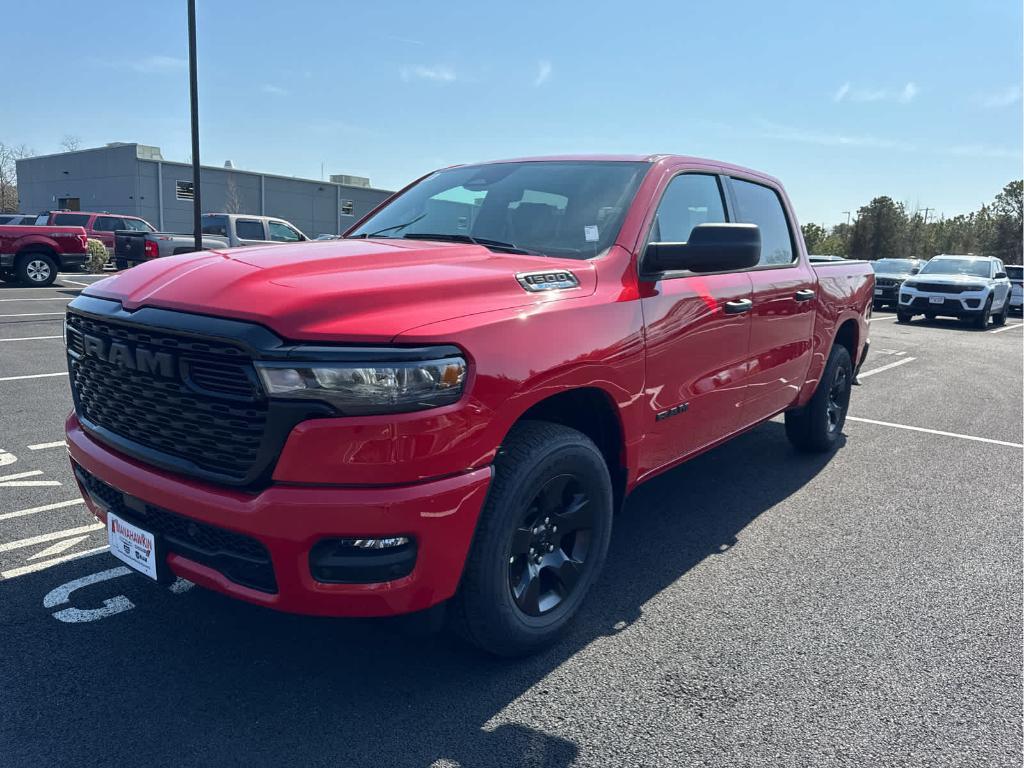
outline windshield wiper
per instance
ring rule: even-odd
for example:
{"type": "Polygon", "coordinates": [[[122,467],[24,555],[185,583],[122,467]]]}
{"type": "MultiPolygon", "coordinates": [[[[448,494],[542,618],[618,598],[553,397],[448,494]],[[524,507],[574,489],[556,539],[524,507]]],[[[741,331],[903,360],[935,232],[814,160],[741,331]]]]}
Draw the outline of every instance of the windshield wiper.
{"type": "Polygon", "coordinates": [[[418,232],[402,235],[402,239],[417,239],[472,243],[486,247],[514,253],[530,255],[543,255],[538,252],[518,246],[515,244],[492,239],[472,236],[466,234],[452,233],[423,233],[418,232]]]}
{"type": "Polygon", "coordinates": [[[401,224],[389,226],[370,233],[365,233],[353,236],[352,239],[363,238],[372,238],[387,232],[400,230],[408,227],[417,222],[426,216],[426,211],[424,213],[407,222],[401,224]]]}

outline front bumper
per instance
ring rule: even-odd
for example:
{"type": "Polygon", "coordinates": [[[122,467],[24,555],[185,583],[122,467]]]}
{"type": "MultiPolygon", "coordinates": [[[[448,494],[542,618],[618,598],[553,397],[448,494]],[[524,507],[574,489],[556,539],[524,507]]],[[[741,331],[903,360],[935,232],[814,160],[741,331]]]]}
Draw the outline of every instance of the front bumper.
{"type": "Polygon", "coordinates": [[[917,314],[925,313],[939,315],[959,317],[966,317],[977,316],[983,312],[985,303],[989,296],[989,290],[968,291],[952,294],[921,291],[911,287],[903,286],[900,291],[898,309],[902,311],[907,311],[917,314]],[[941,302],[932,301],[933,298],[941,299],[941,302]]]}
{"type": "MultiPolygon", "coordinates": [[[[170,550],[166,555],[166,566],[174,574],[221,593],[281,611],[303,614],[337,616],[386,616],[422,610],[450,598],[455,593],[492,474],[489,467],[446,478],[410,485],[360,488],[274,484],[256,495],[205,484],[148,467],[109,449],[86,435],[73,412],[66,422],[67,441],[73,462],[117,491],[197,523],[250,537],[265,546],[272,562],[276,591],[271,593],[240,584],[215,568],[170,550]],[[312,579],[309,562],[310,549],[324,538],[408,536],[416,541],[417,557],[411,574],[392,581],[365,584],[327,584],[312,579]]],[[[83,495],[92,513],[105,521],[105,511],[83,487],[83,495]]]]}

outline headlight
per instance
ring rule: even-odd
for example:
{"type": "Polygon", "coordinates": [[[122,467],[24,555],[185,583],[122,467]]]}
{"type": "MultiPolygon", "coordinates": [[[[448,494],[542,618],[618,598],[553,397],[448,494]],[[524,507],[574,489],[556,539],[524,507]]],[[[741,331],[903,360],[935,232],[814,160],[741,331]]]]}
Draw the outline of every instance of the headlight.
{"type": "Polygon", "coordinates": [[[329,402],[344,414],[363,415],[413,411],[446,405],[456,402],[461,396],[466,376],[466,361],[460,357],[448,357],[436,360],[393,363],[295,363],[255,362],[267,393],[272,397],[316,399],[329,402]]]}

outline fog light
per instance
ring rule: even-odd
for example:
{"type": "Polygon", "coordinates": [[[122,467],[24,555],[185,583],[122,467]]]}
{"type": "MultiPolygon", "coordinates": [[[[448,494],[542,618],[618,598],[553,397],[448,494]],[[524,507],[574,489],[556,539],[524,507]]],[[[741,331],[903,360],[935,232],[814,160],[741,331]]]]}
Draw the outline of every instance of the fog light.
{"type": "Polygon", "coordinates": [[[415,540],[408,536],[392,536],[376,538],[341,538],[323,539],[313,546],[309,554],[309,566],[312,577],[320,583],[375,583],[391,581],[409,575],[415,566],[417,551],[415,540]]]}

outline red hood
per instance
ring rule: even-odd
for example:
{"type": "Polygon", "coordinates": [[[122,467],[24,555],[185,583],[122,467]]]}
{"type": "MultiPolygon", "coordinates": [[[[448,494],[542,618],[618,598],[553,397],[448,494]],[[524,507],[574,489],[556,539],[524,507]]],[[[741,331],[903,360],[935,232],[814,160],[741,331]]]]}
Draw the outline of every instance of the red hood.
{"type": "Polygon", "coordinates": [[[128,311],[147,306],[255,321],[287,339],[382,342],[418,326],[476,313],[592,294],[597,286],[594,265],[586,261],[497,253],[478,245],[404,240],[342,240],[313,243],[241,248],[168,257],[148,262],[90,287],[83,293],[120,301],[128,311]],[[514,276],[519,272],[569,268],[580,279],[580,289],[541,295],[526,293],[514,276]]]}

